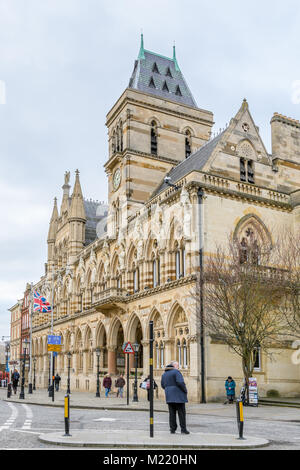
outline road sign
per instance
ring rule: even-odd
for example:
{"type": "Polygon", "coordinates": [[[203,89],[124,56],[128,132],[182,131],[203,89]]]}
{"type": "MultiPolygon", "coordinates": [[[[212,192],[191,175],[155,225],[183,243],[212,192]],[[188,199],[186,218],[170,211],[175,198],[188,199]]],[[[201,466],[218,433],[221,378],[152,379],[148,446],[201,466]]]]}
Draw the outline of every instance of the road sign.
{"type": "Polygon", "coordinates": [[[48,345],[61,345],[61,336],[52,335],[48,335],[48,345]]]}
{"type": "Polygon", "coordinates": [[[61,350],[61,345],[48,344],[48,352],[60,352],[61,350]]]}
{"type": "Polygon", "coordinates": [[[126,354],[134,354],[134,351],[132,346],[130,342],[129,342],[125,343],[125,344],[123,348],[123,352],[126,354]]]}

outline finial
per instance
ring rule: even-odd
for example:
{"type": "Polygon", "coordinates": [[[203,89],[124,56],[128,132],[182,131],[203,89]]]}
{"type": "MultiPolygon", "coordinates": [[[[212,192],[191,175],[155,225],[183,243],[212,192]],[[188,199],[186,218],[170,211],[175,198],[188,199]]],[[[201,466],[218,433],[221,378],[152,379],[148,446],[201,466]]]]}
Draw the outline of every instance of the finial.
{"type": "Polygon", "coordinates": [[[144,50],[144,46],[143,33],[141,29],[141,40],[140,49],[138,57],[138,59],[145,59],[144,50]]]}
{"type": "Polygon", "coordinates": [[[248,103],[246,98],[244,98],[243,101],[242,108],[243,110],[248,109],[248,103]]]}
{"type": "Polygon", "coordinates": [[[175,70],[178,71],[180,71],[177,61],[176,56],[175,44],[175,40],[174,39],[173,46],[173,61],[175,66],[175,70]]]}

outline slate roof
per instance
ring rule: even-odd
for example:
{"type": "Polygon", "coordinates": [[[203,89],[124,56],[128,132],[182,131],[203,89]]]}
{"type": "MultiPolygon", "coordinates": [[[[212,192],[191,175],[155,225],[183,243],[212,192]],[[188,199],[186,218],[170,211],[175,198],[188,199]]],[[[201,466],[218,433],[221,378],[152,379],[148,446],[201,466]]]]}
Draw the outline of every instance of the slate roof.
{"type": "Polygon", "coordinates": [[[107,219],[108,209],[108,205],[102,204],[98,201],[88,200],[84,200],[84,206],[86,215],[85,234],[85,244],[86,246],[93,242],[94,240],[102,235],[102,233],[97,233],[97,224],[102,220],[107,219]]]}
{"type": "MultiPolygon", "coordinates": [[[[205,144],[199,149],[192,154],[186,159],[181,162],[176,166],[172,168],[166,176],[170,177],[172,183],[175,183],[191,172],[194,171],[198,171],[202,170],[205,164],[208,160],[214,150],[221,139],[226,129],[218,135],[216,137],[205,144]]],[[[163,181],[155,191],[152,195],[152,198],[168,187],[168,185],[163,181]]]]}
{"type": "Polygon", "coordinates": [[[178,66],[174,51],[173,59],[165,57],[147,50],[142,49],[137,60],[135,62],[134,69],[129,82],[129,88],[135,89],[163,98],[184,104],[194,107],[198,107],[178,66]],[[166,75],[169,69],[171,76],[166,75]],[[154,82],[155,88],[149,85],[154,82]],[[158,73],[155,69],[155,63],[158,70],[158,73]]]}

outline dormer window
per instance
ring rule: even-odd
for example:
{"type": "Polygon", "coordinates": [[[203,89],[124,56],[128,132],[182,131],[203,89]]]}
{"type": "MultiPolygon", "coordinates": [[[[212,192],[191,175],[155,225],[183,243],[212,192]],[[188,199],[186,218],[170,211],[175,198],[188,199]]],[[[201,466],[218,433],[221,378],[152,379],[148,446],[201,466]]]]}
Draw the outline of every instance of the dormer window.
{"type": "Polygon", "coordinates": [[[167,85],[167,84],[166,80],[163,85],[162,90],[165,91],[169,92],[169,89],[167,85]]]}
{"type": "Polygon", "coordinates": [[[149,87],[154,88],[156,88],[155,85],[153,78],[152,76],[149,82],[149,87]]]}
{"type": "Polygon", "coordinates": [[[175,93],[177,96],[182,96],[182,94],[179,86],[177,85],[175,93]]]}
{"type": "Polygon", "coordinates": [[[155,61],[152,68],[152,72],[159,73],[159,71],[156,63],[155,61]]]}
{"type": "Polygon", "coordinates": [[[168,76],[172,78],[173,78],[169,67],[168,67],[166,71],[166,76],[168,76]]]}

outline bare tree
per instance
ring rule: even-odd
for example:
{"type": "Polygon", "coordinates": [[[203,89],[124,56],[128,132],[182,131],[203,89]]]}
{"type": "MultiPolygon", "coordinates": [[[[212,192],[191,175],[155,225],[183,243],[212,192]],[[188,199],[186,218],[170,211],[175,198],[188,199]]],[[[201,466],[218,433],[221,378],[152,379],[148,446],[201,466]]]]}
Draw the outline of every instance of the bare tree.
{"type": "Polygon", "coordinates": [[[289,328],[289,332],[292,337],[300,337],[300,231],[294,230],[291,228],[282,228],[279,232],[280,234],[276,241],[273,254],[274,262],[284,270],[284,281],[282,284],[282,288],[281,301],[278,305],[278,309],[284,316],[287,324],[289,328]]]}
{"type": "Polygon", "coordinates": [[[228,240],[228,244],[224,246],[217,246],[215,253],[205,258],[204,269],[204,324],[210,336],[219,340],[230,347],[241,359],[243,371],[248,391],[249,379],[253,373],[258,347],[268,355],[272,346],[280,341],[278,336],[284,332],[284,323],[276,308],[282,291],[281,285],[282,271],[268,266],[270,255],[270,246],[258,246],[255,241],[245,246],[237,241],[228,240]]]}

